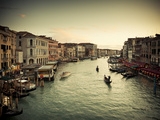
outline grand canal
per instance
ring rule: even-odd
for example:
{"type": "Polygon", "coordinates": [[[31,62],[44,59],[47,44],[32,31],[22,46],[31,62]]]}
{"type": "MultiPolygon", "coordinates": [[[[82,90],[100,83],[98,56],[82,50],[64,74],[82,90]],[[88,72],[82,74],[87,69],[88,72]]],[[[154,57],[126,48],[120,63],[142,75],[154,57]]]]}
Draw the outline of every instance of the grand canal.
{"type": "Polygon", "coordinates": [[[64,63],[59,65],[57,73],[54,81],[46,82],[45,83],[44,87],[39,87],[34,91],[30,92],[30,95],[26,97],[19,100],[19,104],[23,109],[23,114],[15,117],[10,118],[10,120],[72,120],[126,120],[130,119],[137,120],[160,120],[160,90],[157,86],[157,95],[153,95],[153,82],[141,76],[137,76],[133,78],[127,79],[123,78],[121,74],[113,73],[109,71],[108,67],[107,58],[101,58],[96,60],[87,60],[71,63],[64,63]],[[113,82],[109,85],[106,85],[103,80],[103,74],[110,75],[113,82]],[[64,71],[69,71],[73,74],[66,79],[60,80],[60,74],[64,71]],[[99,67],[99,73],[96,72],[96,68],[97,64],[99,67]]]}

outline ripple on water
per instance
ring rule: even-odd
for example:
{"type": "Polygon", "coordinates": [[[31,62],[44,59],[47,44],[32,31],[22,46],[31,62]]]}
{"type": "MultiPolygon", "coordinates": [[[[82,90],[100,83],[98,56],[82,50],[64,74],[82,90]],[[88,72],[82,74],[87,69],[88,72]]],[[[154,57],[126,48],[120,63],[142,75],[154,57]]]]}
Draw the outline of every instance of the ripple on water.
{"type": "Polygon", "coordinates": [[[114,73],[109,71],[108,68],[107,59],[102,58],[94,61],[89,60],[85,60],[81,62],[74,63],[60,64],[54,82],[45,82],[45,87],[39,87],[34,91],[27,97],[19,101],[20,105],[24,107],[24,113],[21,115],[10,119],[22,120],[34,120],[36,119],[41,120],[72,120],[98,120],[126,120],[131,119],[136,120],[159,119],[160,103],[160,91],[158,87],[156,96],[153,95],[153,83],[141,77],[137,77],[128,79],[123,78],[121,74],[114,73]],[[64,71],[69,71],[73,74],[67,78],[61,81],[59,75],[64,71]],[[111,76],[112,82],[109,86],[103,80],[104,73],[111,76]],[[98,74],[95,69],[98,64],[100,70],[98,74]]]}

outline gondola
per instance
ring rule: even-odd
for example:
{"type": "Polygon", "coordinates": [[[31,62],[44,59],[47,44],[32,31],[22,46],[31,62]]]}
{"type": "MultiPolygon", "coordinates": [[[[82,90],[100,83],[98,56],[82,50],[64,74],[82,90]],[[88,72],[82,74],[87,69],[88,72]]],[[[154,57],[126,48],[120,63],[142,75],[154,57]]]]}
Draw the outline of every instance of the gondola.
{"type": "Polygon", "coordinates": [[[17,98],[15,97],[22,98],[30,95],[29,94],[28,92],[20,92],[16,91],[11,94],[10,92],[6,92],[6,91],[2,93],[7,96],[8,96],[8,97],[12,95],[13,98],[17,98]]]}
{"type": "Polygon", "coordinates": [[[0,118],[11,117],[19,115],[23,113],[23,109],[18,110],[20,109],[9,109],[8,106],[3,106],[2,109],[2,116],[0,118]]]}
{"type": "Polygon", "coordinates": [[[107,84],[109,84],[113,81],[111,80],[110,79],[110,75],[109,77],[105,77],[104,75],[104,82],[107,84]]]}

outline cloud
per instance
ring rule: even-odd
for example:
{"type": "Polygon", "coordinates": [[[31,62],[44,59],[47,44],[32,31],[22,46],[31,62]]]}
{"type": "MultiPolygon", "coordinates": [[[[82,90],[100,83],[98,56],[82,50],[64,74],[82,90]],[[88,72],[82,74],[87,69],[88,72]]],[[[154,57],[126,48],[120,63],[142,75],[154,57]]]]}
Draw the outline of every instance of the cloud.
{"type": "Polygon", "coordinates": [[[21,18],[25,18],[27,16],[25,14],[21,14],[19,15],[21,18]]]}
{"type": "Polygon", "coordinates": [[[54,37],[54,39],[58,40],[58,41],[63,43],[68,42],[78,43],[83,42],[89,42],[89,41],[84,35],[80,33],[81,29],[80,31],[75,28],[55,28],[51,30],[50,33],[51,34],[52,33],[54,37]]]}

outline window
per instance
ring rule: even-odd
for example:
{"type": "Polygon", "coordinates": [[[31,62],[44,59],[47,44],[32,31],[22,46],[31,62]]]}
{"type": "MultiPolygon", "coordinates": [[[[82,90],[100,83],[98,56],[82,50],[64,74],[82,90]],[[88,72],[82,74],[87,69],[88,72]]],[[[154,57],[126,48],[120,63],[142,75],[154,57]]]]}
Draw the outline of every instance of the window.
{"type": "Polygon", "coordinates": [[[45,42],[43,41],[41,41],[41,46],[45,46],[45,42]]]}
{"type": "Polygon", "coordinates": [[[21,46],[21,41],[19,41],[19,46],[21,46]]]}
{"type": "Polygon", "coordinates": [[[152,54],[156,54],[156,49],[152,49],[152,54]]]}
{"type": "Polygon", "coordinates": [[[158,55],[160,55],[160,49],[158,49],[158,55]]]}
{"type": "Polygon", "coordinates": [[[156,42],[152,42],[151,45],[152,47],[156,46],[156,42]]]}
{"type": "Polygon", "coordinates": [[[30,50],[30,54],[32,57],[33,53],[32,49],[30,49],[30,50]]]}
{"type": "Polygon", "coordinates": [[[31,38],[30,42],[30,46],[34,45],[33,44],[33,40],[31,38]]]}
{"type": "Polygon", "coordinates": [[[158,41],[158,46],[160,46],[160,41],[158,41]]]}

